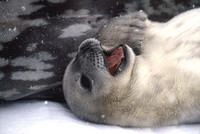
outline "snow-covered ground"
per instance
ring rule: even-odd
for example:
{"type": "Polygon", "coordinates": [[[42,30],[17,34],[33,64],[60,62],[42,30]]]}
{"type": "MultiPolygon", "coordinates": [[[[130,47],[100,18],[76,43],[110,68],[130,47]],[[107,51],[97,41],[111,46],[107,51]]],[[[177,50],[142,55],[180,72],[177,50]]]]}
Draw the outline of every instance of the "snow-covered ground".
{"type": "Polygon", "coordinates": [[[21,101],[19,102],[4,104],[0,105],[0,134],[64,134],[77,133],[98,134],[123,133],[130,134],[128,133],[135,134],[200,134],[200,125],[176,126],[172,127],[158,128],[151,129],[149,128],[144,129],[128,128],[123,128],[116,126],[101,125],[90,123],[78,119],[65,107],[66,106],[56,102],[42,101],[21,101]]]}

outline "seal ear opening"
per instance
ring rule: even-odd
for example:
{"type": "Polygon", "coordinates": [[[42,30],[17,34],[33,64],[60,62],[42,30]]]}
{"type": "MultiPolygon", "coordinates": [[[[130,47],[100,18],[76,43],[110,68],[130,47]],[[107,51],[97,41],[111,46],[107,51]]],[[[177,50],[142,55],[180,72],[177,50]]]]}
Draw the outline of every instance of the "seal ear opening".
{"type": "Polygon", "coordinates": [[[92,88],[92,82],[91,81],[86,75],[82,74],[80,79],[80,83],[82,87],[90,92],[91,92],[92,88]]]}

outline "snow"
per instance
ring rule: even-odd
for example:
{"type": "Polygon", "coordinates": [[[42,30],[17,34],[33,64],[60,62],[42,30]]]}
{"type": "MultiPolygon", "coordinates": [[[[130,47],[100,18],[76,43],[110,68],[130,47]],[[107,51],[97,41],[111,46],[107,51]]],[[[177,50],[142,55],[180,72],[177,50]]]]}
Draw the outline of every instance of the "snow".
{"type": "Polygon", "coordinates": [[[17,80],[30,81],[37,81],[42,79],[46,79],[54,76],[54,73],[53,72],[41,71],[16,71],[18,72],[13,72],[11,76],[12,81],[13,80],[17,80]]]}
{"type": "Polygon", "coordinates": [[[17,28],[15,27],[11,28],[8,28],[8,31],[11,32],[16,32],[17,28]]]}
{"type": "Polygon", "coordinates": [[[25,11],[26,9],[26,7],[25,6],[21,6],[22,11],[25,11]]]}
{"type": "Polygon", "coordinates": [[[46,101],[22,101],[13,103],[5,104],[0,104],[0,134],[59,134],[76,133],[99,134],[103,134],[101,133],[107,134],[114,133],[118,134],[122,133],[131,134],[200,134],[200,125],[176,126],[160,128],[147,128],[143,129],[135,128],[124,128],[116,126],[102,125],[87,122],[80,120],[73,115],[65,106],[61,104],[56,102],[46,101]]]}
{"type": "Polygon", "coordinates": [[[74,24],[72,25],[71,25],[67,27],[62,30],[64,32],[58,37],[61,38],[65,38],[74,37],[78,37],[83,35],[87,33],[86,32],[92,29],[92,27],[90,25],[86,24],[74,24]]]}

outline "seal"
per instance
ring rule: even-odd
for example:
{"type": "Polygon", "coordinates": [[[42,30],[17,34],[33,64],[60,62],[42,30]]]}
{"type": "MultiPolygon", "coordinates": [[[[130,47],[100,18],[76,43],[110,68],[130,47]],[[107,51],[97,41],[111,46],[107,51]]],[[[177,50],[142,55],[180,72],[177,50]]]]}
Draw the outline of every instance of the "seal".
{"type": "MultiPolygon", "coordinates": [[[[111,35],[110,40],[100,41],[96,39],[88,39],[82,42],[76,56],[69,64],[65,72],[63,80],[63,88],[66,100],[72,112],[80,118],[86,120],[98,123],[134,127],[153,127],[169,125],[173,125],[187,123],[195,123],[200,121],[200,64],[200,9],[193,9],[177,16],[165,23],[161,23],[155,22],[145,19],[145,27],[142,28],[136,27],[143,31],[143,35],[141,55],[135,55],[126,37],[123,41],[119,36],[118,44],[112,42],[112,38],[117,38],[121,31],[110,34],[105,34],[106,38],[111,35]],[[104,45],[105,41],[113,43],[109,45],[104,45]]],[[[126,34],[130,39],[135,37],[129,34],[126,34]]],[[[124,23],[129,22],[128,18],[124,23]]],[[[114,24],[112,20],[110,25],[114,24]]],[[[106,29],[101,30],[106,32],[106,29]]]]}

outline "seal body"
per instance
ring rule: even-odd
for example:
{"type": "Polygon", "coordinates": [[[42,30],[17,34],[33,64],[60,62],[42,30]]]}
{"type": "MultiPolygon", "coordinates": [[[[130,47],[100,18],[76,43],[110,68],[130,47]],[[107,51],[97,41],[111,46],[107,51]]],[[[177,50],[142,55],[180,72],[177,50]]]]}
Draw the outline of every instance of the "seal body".
{"type": "Polygon", "coordinates": [[[123,126],[146,127],[151,127],[167,125],[172,125],[184,123],[190,123],[199,122],[200,112],[200,41],[200,9],[196,9],[180,14],[164,24],[150,21],[148,19],[144,20],[145,24],[142,44],[142,54],[137,56],[124,41],[122,46],[124,51],[125,59],[121,62],[116,74],[111,74],[108,69],[106,57],[110,52],[115,51],[116,47],[122,44],[115,44],[108,47],[97,40],[93,39],[88,39],[81,44],[77,55],[70,63],[66,70],[63,82],[63,88],[67,102],[72,111],[78,116],[83,119],[99,123],[103,123],[123,126]]]}

